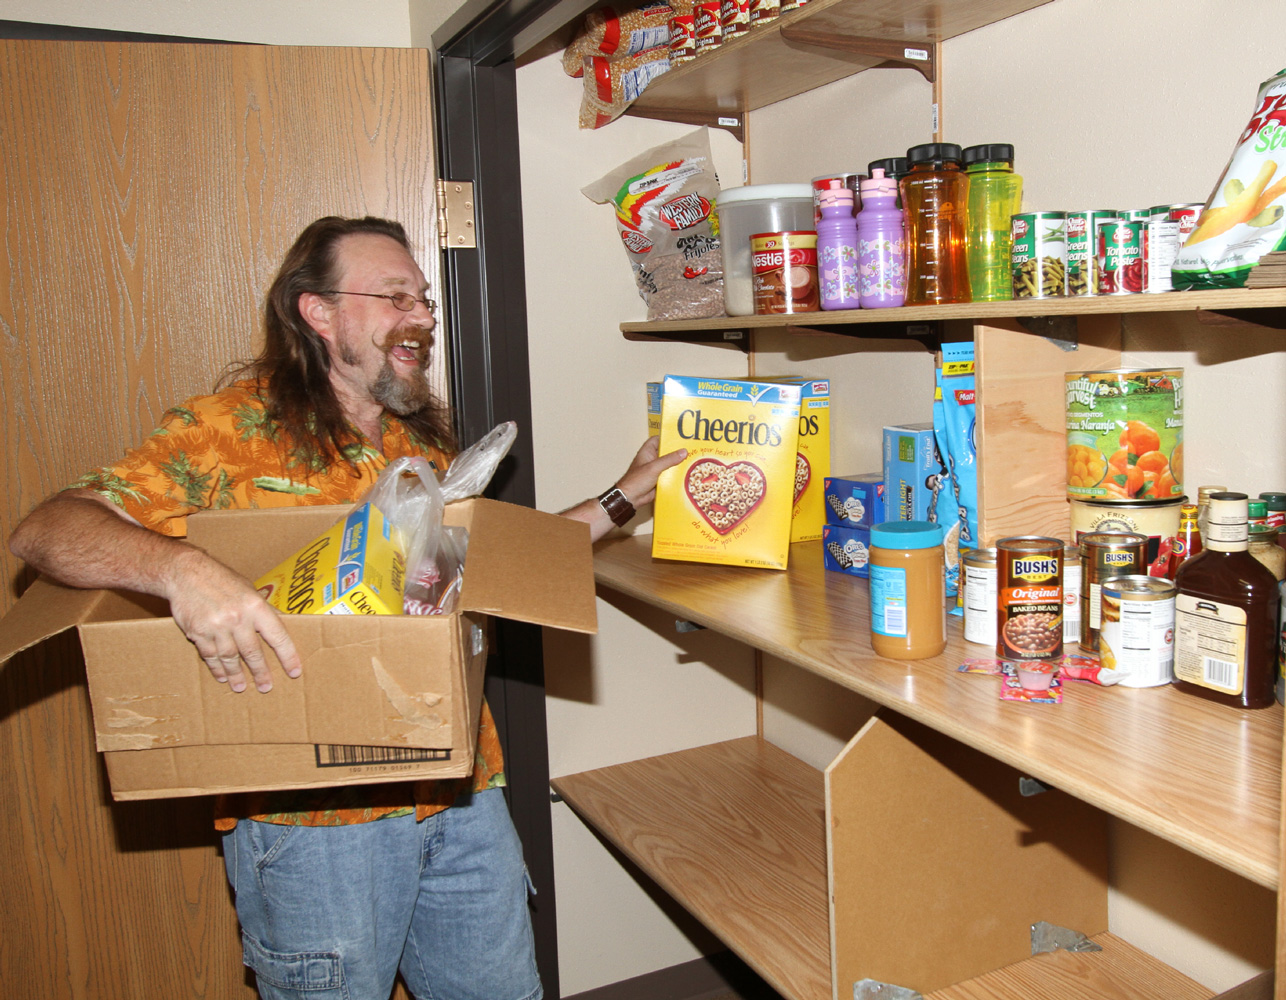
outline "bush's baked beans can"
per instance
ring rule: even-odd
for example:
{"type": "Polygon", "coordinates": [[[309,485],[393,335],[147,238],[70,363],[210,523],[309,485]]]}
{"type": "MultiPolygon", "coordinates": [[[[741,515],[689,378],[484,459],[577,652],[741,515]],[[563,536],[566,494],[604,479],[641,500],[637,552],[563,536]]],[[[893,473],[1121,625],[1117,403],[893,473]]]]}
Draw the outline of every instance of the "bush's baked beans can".
{"type": "Polygon", "coordinates": [[[1144,269],[1147,252],[1147,221],[1137,220],[1104,221],[1098,229],[1096,256],[1099,269],[1098,292],[1102,295],[1142,293],[1145,285],[1144,269]]]}
{"type": "Polygon", "coordinates": [[[991,646],[996,645],[997,601],[997,550],[993,547],[973,550],[966,550],[961,553],[963,584],[961,590],[963,598],[964,636],[966,641],[991,646]]]}
{"type": "Polygon", "coordinates": [[[1070,498],[1132,504],[1180,499],[1183,493],[1183,369],[1140,368],[1065,373],[1068,492],[1070,498]]]}
{"type": "Polygon", "coordinates": [[[1082,569],[1078,545],[1069,545],[1064,548],[1062,593],[1063,603],[1063,634],[1064,644],[1079,643],[1081,623],[1080,595],[1081,591],[1082,569]]]}
{"type": "Polygon", "coordinates": [[[819,311],[820,305],[817,266],[817,236],[815,231],[754,234],[751,238],[752,274],[755,314],[760,315],[819,311]]]}
{"type": "Polygon", "coordinates": [[[1067,245],[1066,236],[1066,214],[1062,212],[1033,212],[1016,214],[1011,217],[1011,273],[1013,297],[1017,299],[1062,296],[1066,294],[1067,245]]]}
{"type": "Polygon", "coordinates": [[[1082,212],[1072,212],[1066,214],[1067,242],[1067,296],[1098,295],[1097,239],[1098,227],[1102,222],[1121,218],[1116,210],[1097,210],[1082,212]]]}
{"type": "Polygon", "coordinates": [[[1083,651],[1097,653],[1101,619],[1102,581],[1115,577],[1141,574],[1146,556],[1147,538],[1141,534],[1110,532],[1093,532],[1080,537],[1079,548],[1082,571],[1081,592],[1081,622],[1079,645],[1083,651]]]}
{"type": "Polygon", "coordinates": [[[1013,536],[997,540],[997,657],[1007,660],[1043,660],[1060,657],[1063,649],[1062,614],[1062,586],[1064,543],[1061,539],[1038,536],[1013,536]]]}
{"type": "Polygon", "coordinates": [[[1102,620],[1098,646],[1100,666],[1120,672],[1119,685],[1126,687],[1152,687],[1168,685],[1173,679],[1176,586],[1167,580],[1137,575],[1129,575],[1103,580],[1102,585],[1102,620]]]}
{"type": "Polygon", "coordinates": [[[1155,578],[1168,576],[1179,526],[1180,510],[1184,500],[1180,497],[1174,500],[1126,505],[1113,503],[1072,500],[1069,505],[1073,540],[1078,544],[1083,536],[1092,532],[1130,532],[1146,536],[1148,540],[1145,570],[1139,571],[1155,578]]]}

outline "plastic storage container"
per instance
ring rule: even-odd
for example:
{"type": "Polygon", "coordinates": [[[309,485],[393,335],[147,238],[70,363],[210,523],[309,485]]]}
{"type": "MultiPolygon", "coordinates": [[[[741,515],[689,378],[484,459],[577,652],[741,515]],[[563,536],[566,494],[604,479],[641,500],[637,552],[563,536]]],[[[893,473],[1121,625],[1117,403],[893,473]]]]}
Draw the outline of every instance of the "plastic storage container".
{"type": "Polygon", "coordinates": [[[755,234],[814,230],[814,211],[813,192],[810,184],[782,184],[778,185],[758,185],[727,189],[720,193],[717,204],[723,256],[725,310],[729,316],[746,316],[755,314],[750,238],[755,234]]]}
{"type": "Polygon", "coordinates": [[[896,521],[872,525],[870,539],[871,646],[877,655],[895,659],[924,659],[942,653],[946,645],[943,530],[941,525],[925,521],[896,521]]]}

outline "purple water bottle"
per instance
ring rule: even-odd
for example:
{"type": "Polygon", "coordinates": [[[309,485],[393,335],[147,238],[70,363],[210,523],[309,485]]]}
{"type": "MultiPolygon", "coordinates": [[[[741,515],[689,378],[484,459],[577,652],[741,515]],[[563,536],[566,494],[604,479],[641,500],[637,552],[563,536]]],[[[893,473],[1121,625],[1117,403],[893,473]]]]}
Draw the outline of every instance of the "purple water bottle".
{"type": "Polygon", "coordinates": [[[818,201],[821,217],[817,224],[817,248],[818,272],[822,310],[842,310],[858,308],[858,251],[857,222],[853,215],[854,199],[852,190],[847,188],[833,188],[817,192],[818,201]]]}
{"type": "Polygon", "coordinates": [[[861,308],[899,307],[903,305],[906,291],[905,231],[903,211],[897,207],[898,188],[894,178],[886,177],[883,169],[874,168],[870,179],[861,181],[862,210],[857,217],[859,263],[859,295],[861,308]]]}

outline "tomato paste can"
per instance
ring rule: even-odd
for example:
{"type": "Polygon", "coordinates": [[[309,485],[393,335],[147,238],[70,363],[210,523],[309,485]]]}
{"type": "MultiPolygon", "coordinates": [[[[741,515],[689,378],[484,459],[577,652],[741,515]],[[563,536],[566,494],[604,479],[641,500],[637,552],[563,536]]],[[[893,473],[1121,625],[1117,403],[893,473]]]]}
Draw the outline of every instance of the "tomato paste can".
{"type": "Polygon", "coordinates": [[[1102,619],[1098,647],[1100,666],[1120,672],[1119,684],[1124,687],[1153,687],[1167,685],[1173,680],[1176,586],[1168,580],[1145,576],[1129,575],[1103,580],[1102,585],[1102,619]]]}
{"type": "Polygon", "coordinates": [[[1066,212],[1033,212],[1016,214],[1011,217],[1011,277],[1014,298],[1039,298],[1065,295],[1067,258],[1066,212]]]}
{"type": "Polygon", "coordinates": [[[960,589],[963,598],[964,638],[969,642],[992,646],[996,645],[997,603],[997,550],[993,547],[962,551],[961,556],[963,583],[960,589]]]}
{"type": "Polygon", "coordinates": [[[996,653],[1000,659],[1022,661],[1053,659],[1063,655],[1062,613],[1062,586],[1064,543],[1061,539],[1038,536],[1013,536],[997,540],[997,632],[996,653]]]}
{"type": "Polygon", "coordinates": [[[1183,370],[1179,368],[1141,368],[1066,373],[1065,380],[1068,494],[1070,498],[1132,504],[1178,499],[1183,493],[1183,370]]]}
{"type": "Polygon", "coordinates": [[[1112,503],[1071,500],[1070,507],[1072,538],[1077,544],[1084,535],[1094,532],[1136,533],[1145,536],[1148,542],[1145,560],[1146,569],[1139,571],[1154,577],[1164,577],[1168,575],[1179,526],[1180,512],[1184,499],[1180,497],[1174,500],[1126,505],[1112,503]]]}
{"type": "Polygon", "coordinates": [[[1130,294],[1142,292],[1144,288],[1144,269],[1147,250],[1147,230],[1145,220],[1129,220],[1105,221],[1099,228],[1096,254],[1099,271],[1098,291],[1100,295],[1130,294]]]}
{"type": "Polygon", "coordinates": [[[1082,536],[1079,542],[1080,561],[1082,565],[1080,649],[1096,654],[1101,624],[1101,607],[1102,581],[1119,576],[1139,575],[1146,555],[1147,538],[1136,533],[1094,532],[1082,536]]]}
{"type": "Polygon", "coordinates": [[[751,236],[752,275],[755,313],[759,315],[819,311],[820,299],[817,269],[817,236],[815,231],[764,233],[751,236]]]}
{"type": "Polygon", "coordinates": [[[1064,644],[1079,643],[1081,624],[1081,611],[1080,602],[1082,571],[1079,547],[1075,545],[1069,545],[1064,548],[1062,593],[1063,603],[1063,634],[1064,644]]]}
{"type": "Polygon", "coordinates": [[[1191,233],[1196,227],[1204,207],[1202,203],[1188,203],[1169,206],[1169,218],[1179,224],[1179,241],[1181,247],[1191,233]]]}
{"type": "Polygon", "coordinates": [[[1097,232],[1101,222],[1120,219],[1119,213],[1114,210],[1097,210],[1067,213],[1067,296],[1098,295],[1097,232]]]}

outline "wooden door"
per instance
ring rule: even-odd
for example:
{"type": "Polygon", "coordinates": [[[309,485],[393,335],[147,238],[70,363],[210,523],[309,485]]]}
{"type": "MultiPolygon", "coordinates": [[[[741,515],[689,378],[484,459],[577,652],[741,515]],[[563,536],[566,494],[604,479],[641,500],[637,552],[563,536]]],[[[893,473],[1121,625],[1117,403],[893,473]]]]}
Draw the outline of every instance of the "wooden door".
{"type": "MultiPolygon", "coordinates": [[[[37,501],[92,467],[112,461],[151,430],[166,407],[211,388],[227,363],[254,353],[260,304],[282,254],[305,224],[322,215],[381,214],[404,222],[430,282],[437,274],[429,58],[424,50],[0,41],[0,462],[6,486],[0,513],[2,539],[37,501]]],[[[230,998],[256,995],[241,963],[238,933],[207,798],[113,805],[94,741],[75,636],[52,641],[0,668],[0,911],[0,981],[4,996],[18,998],[230,998]]],[[[5,545],[0,552],[0,614],[30,581],[5,545]]],[[[439,350],[433,380],[444,392],[446,363],[439,350]]]]}

